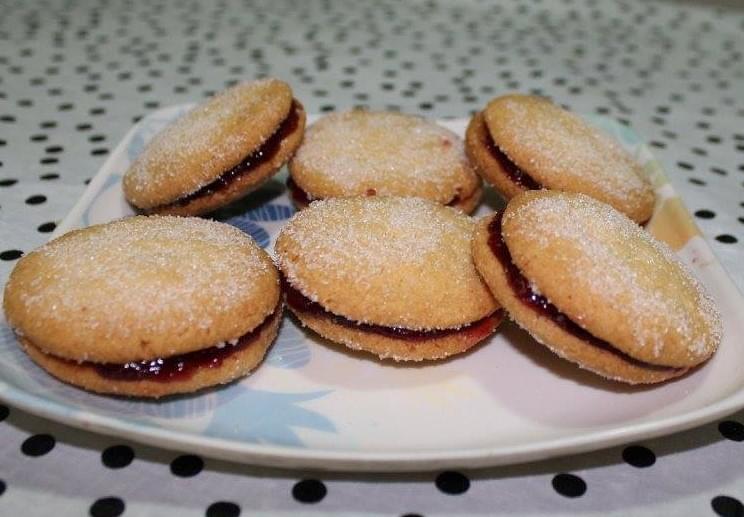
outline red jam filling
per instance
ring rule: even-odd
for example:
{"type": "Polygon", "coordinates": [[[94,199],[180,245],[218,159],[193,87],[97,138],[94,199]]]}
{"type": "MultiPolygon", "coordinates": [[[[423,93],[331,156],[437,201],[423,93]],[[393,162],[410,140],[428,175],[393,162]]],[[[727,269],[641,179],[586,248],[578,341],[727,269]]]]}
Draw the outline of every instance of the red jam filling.
{"type": "Polygon", "coordinates": [[[551,320],[565,331],[587,343],[618,356],[623,360],[634,365],[649,369],[662,371],[677,370],[677,368],[661,366],[644,362],[634,358],[615,348],[609,343],[594,336],[570,319],[543,296],[534,292],[530,286],[529,282],[521,273],[512,260],[511,255],[502,235],[502,225],[503,211],[499,211],[491,222],[488,229],[489,233],[488,243],[491,250],[500,263],[506,274],[509,285],[515,295],[522,303],[546,318],[551,320]]]}
{"type": "MultiPolygon", "coordinates": [[[[286,183],[292,198],[297,205],[302,206],[309,205],[312,200],[309,195],[309,194],[296,184],[291,177],[288,178],[286,183]]],[[[447,206],[454,206],[461,202],[460,196],[455,195],[450,202],[447,203],[447,206]]],[[[369,189],[367,195],[372,196],[376,194],[375,189],[369,189]]]]}
{"type": "Polygon", "coordinates": [[[289,190],[292,198],[297,205],[301,206],[305,206],[310,204],[311,200],[307,192],[302,189],[295,183],[291,177],[289,177],[286,183],[289,190]]]}
{"type": "Polygon", "coordinates": [[[300,120],[299,111],[299,106],[296,101],[293,101],[290,112],[277,129],[262,145],[247,156],[238,164],[222,174],[215,180],[192,193],[176,200],[173,205],[183,206],[198,198],[211,195],[225,189],[239,178],[249,173],[262,164],[270,161],[276,156],[280,149],[282,141],[297,129],[300,120]]]}
{"type": "Polygon", "coordinates": [[[236,344],[232,345],[228,343],[221,347],[215,346],[183,354],[149,360],[128,362],[123,364],[107,363],[82,363],[93,367],[99,375],[105,378],[117,381],[154,381],[165,382],[190,379],[197,370],[205,368],[219,368],[226,359],[245,349],[256,340],[263,330],[273,319],[273,314],[267,317],[257,328],[239,338],[236,344]]]}
{"type": "Polygon", "coordinates": [[[465,334],[476,343],[490,336],[501,321],[503,312],[499,310],[488,316],[468,325],[455,329],[415,330],[398,327],[392,327],[356,322],[328,311],[320,304],[311,300],[284,280],[283,284],[286,295],[287,305],[300,312],[308,313],[331,319],[335,323],[350,328],[382,335],[391,338],[418,341],[444,337],[456,334],[465,334]]]}
{"type": "Polygon", "coordinates": [[[496,145],[487,128],[484,128],[484,137],[483,142],[493,158],[497,161],[502,169],[511,181],[529,190],[540,190],[542,186],[507,157],[507,155],[496,145]]]}

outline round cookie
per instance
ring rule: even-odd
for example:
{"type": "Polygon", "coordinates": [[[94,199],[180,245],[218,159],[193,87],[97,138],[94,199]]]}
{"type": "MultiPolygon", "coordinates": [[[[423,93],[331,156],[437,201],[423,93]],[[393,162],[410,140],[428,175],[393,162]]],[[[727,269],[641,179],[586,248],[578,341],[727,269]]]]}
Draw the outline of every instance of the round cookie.
{"type": "Polygon", "coordinates": [[[466,132],[466,151],[477,172],[497,189],[507,200],[526,190],[546,189],[583,193],[611,205],[638,223],[644,223],[651,217],[654,204],[654,192],[639,163],[614,140],[576,115],[540,97],[514,94],[495,98],[483,110],[472,117],[466,132]]]}
{"type": "Polygon", "coordinates": [[[154,397],[187,392],[230,381],[257,367],[277,333],[282,311],[279,275],[270,257],[249,237],[233,226],[206,220],[165,216],[138,216],[70,232],[23,257],[12,271],[4,292],[4,309],[8,322],[32,359],[55,376],[71,384],[102,393],[154,397]]]}
{"type": "Polygon", "coordinates": [[[378,112],[355,110],[325,116],[309,127],[302,144],[289,164],[291,178],[290,187],[294,203],[302,209],[312,200],[336,197],[381,195],[386,196],[419,197],[455,207],[466,213],[472,212],[479,202],[482,192],[482,182],[472,169],[464,153],[463,142],[456,134],[420,117],[392,112],[378,112]]]}
{"type": "Polygon", "coordinates": [[[286,163],[298,147],[303,137],[306,117],[301,103],[293,98],[290,86],[276,78],[240,84],[228,89],[196,107],[157,134],[124,175],[122,186],[126,199],[137,209],[146,213],[178,215],[198,215],[212,211],[242,197],[264,183],[286,163]]]}
{"type": "Polygon", "coordinates": [[[633,384],[660,382],[680,375],[709,358],[717,348],[721,335],[721,322],[715,305],[700,283],[687,271],[671,250],[613,208],[582,194],[547,191],[528,191],[512,199],[504,211],[480,220],[474,233],[472,247],[475,264],[496,298],[519,325],[558,355],[604,377],[633,384]]]}
{"type": "Polygon", "coordinates": [[[489,336],[501,321],[502,313],[474,267],[469,249],[473,220],[454,209],[421,198],[377,197],[333,198],[314,202],[306,209],[296,214],[280,232],[275,248],[284,279],[288,306],[301,322],[322,336],[350,347],[400,361],[438,359],[463,352],[489,336]]]}

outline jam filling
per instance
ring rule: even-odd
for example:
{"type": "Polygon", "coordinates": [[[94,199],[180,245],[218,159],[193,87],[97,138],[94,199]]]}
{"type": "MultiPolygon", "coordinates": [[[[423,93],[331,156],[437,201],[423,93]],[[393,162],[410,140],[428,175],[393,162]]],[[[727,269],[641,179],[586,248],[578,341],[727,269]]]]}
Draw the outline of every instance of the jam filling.
{"type": "Polygon", "coordinates": [[[527,280],[512,261],[511,255],[502,235],[502,225],[503,211],[499,211],[488,226],[489,238],[488,243],[491,250],[500,263],[506,274],[509,285],[516,297],[524,304],[542,316],[549,319],[564,330],[585,342],[615,355],[627,362],[643,368],[661,371],[671,371],[678,370],[678,368],[656,365],[644,362],[634,358],[615,348],[609,343],[596,337],[570,319],[543,296],[534,292],[527,280]]]}
{"type": "Polygon", "coordinates": [[[145,380],[165,382],[190,379],[197,370],[204,368],[219,368],[225,360],[236,353],[245,349],[258,338],[261,333],[271,322],[275,313],[271,313],[260,325],[250,332],[240,337],[234,345],[215,346],[200,350],[168,357],[141,361],[135,361],[122,364],[110,363],[84,363],[94,368],[99,375],[105,378],[117,381],[141,381],[145,380]]]}
{"type": "Polygon", "coordinates": [[[312,200],[307,192],[302,189],[295,183],[291,177],[289,177],[286,183],[289,190],[292,198],[294,202],[301,206],[309,205],[312,200]]]}
{"type": "MultiPolygon", "coordinates": [[[[302,207],[308,205],[314,200],[310,198],[309,194],[296,184],[291,177],[288,178],[286,183],[293,201],[302,207]]],[[[446,206],[456,206],[461,200],[460,195],[456,195],[448,202],[446,206]]],[[[370,193],[367,195],[374,195],[376,194],[370,193]]],[[[375,191],[371,189],[371,193],[375,191]]]]}
{"type": "Polygon", "coordinates": [[[262,164],[270,161],[276,156],[280,149],[282,141],[297,129],[300,120],[298,103],[293,101],[289,114],[282,122],[276,131],[257,149],[248,155],[235,166],[222,174],[215,180],[200,188],[194,192],[174,201],[171,205],[183,206],[198,198],[205,197],[226,189],[237,179],[249,173],[262,164]]]}
{"type": "Polygon", "coordinates": [[[350,328],[382,335],[387,337],[415,341],[421,341],[448,336],[461,333],[466,334],[477,342],[489,336],[500,322],[504,312],[499,310],[488,316],[465,326],[455,329],[417,330],[363,323],[358,323],[328,311],[320,304],[309,299],[283,279],[283,284],[286,295],[287,304],[297,311],[316,315],[330,319],[334,323],[350,328]]]}
{"type": "Polygon", "coordinates": [[[484,129],[484,135],[483,142],[493,158],[497,161],[502,169],[511,181],[529,190],[538,190],[542,188],[540,184],[510,160],[507,156],[495,143],[486,126],[484,129]]]}

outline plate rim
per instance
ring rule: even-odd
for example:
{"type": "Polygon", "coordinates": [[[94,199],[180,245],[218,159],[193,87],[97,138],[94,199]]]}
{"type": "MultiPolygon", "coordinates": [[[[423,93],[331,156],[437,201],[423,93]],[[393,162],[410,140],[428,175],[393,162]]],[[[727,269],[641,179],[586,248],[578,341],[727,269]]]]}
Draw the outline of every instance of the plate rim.
{"type": "Polygon", "coordinates": [[[104,414],[87,411],[72,416],[62,403],[10,387],[11,389],[0,392],[0,400],[39,416],[90,432],[97,432],[171,450],[195,452],[217,459],[283,469],[302,468],[325,471],[407,472],[426,471],[444,468],[483,468],[537,461],[555,457],[604,449],[636,440],[671,434],[703,425],[744,407],[744,388],[696,410],[619,428],[602,429],[553,439],[534,441],[528,444],[462,449],[424,450],[409,452],[357,451],[294,447],[240,441],[194,434],[172,429],[149,427],[104,414]]]}

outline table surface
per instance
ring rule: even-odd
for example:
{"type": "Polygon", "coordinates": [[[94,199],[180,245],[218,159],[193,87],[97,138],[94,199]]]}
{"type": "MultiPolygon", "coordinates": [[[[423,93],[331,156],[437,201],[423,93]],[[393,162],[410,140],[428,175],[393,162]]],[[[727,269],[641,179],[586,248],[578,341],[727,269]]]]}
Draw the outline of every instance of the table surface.
{"type": "MultiPolygon", "coordinates": [[[[738,240],[744,236],[744,5],[736,2],[606,2],[601,0],[492,2],[409,1],[403,2],[251,0],[122,2],[120,1],[0,2],[0,279],[3,283],[20,255],[42,244],[84,191],[85,185],[132,124],[153,108],[199,100],[238,81],[271,75],[287,80],[310,112],[320,113],[359,106],[416,113],[431,117],[463,117],[482,107],[491,97],[511,90],[546,95],[578,112],[604,114],[628,124],[649,142],[716,254],[741,292],[744,288],[744,254],[738,240]]],[[[501,514],[743,515],[744,495],[744,412],[671,436],[550,461],[482,470],[394,475],[283,471],[228,463],[162,450],[70,428],[0,405],[0,515],[159,515],[177,510],[180,515],[224,516],[291,513],[388,515],[501,514]]]]}

